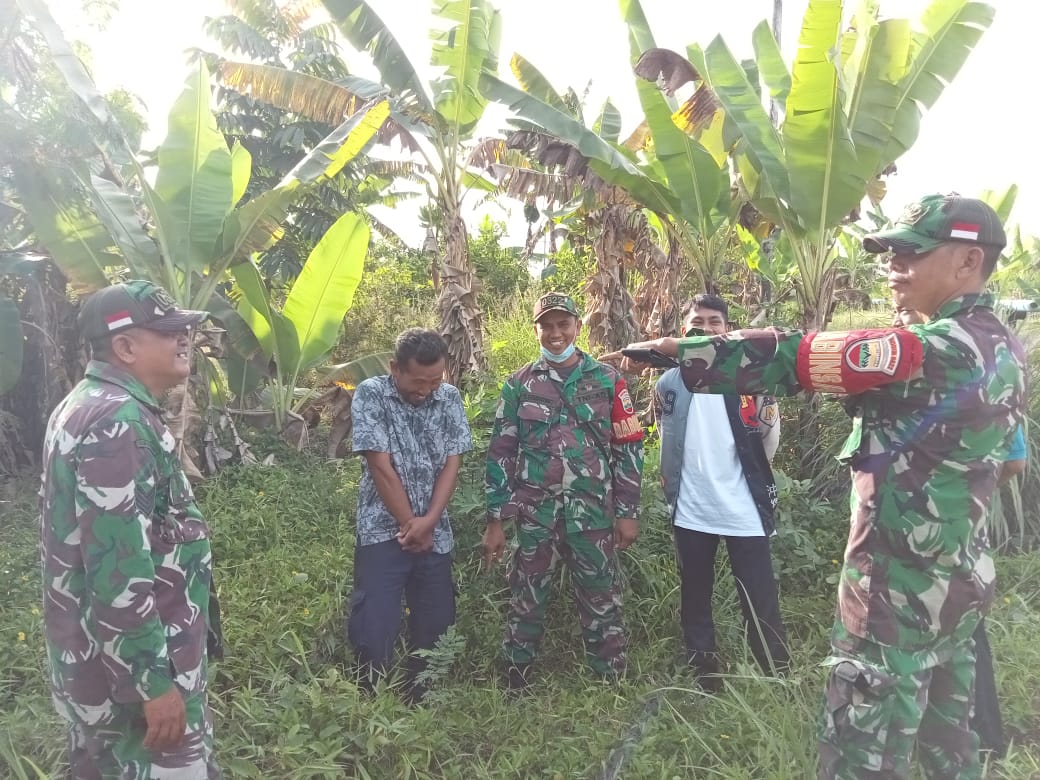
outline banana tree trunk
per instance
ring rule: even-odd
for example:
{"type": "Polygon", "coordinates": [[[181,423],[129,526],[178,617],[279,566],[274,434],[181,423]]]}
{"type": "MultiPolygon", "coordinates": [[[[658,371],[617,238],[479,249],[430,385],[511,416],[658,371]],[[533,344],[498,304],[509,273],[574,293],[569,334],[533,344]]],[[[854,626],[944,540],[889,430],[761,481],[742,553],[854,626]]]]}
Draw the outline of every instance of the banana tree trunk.
{"type": "Polygon", "coordinates": [[[633,313],[635,304],[627,289],[625,281],[627,258],[626,244],[629,239],[627,225],[630,207],[623,205],[614,205],[603,209],[600,215],[598,235],[593,244],[596,261],[595,267],[586,284],[586,310],[584,320],[590,346],[613,351],[621,348],[638,339],[639,329],[633,313]]]}
{"type": "Polygon", "coordinates": [[[456,386],[467,373],[486,371],[487,363],[483,341],[483,316],[478,302],[479,282],[470,263],[467,231],[456,202],[444,208],[445,249],[441,270],[441,287],[437,302],[441,333],[449,345],[445,379],[456,386]]]}
{"type": "Polygon", "coordinates": [[[0,399],[0,474],[12,474],[23,469],[38,467],[47,422],[51,412],[70,390],[82,375],[84,367],[76,323],[76,310],[66,297],[67,281],[56,265],[49,261],[40,263],[20,280],[24,290],[18,302],[25,336],[21,377],[17,384],[0,399]]]}

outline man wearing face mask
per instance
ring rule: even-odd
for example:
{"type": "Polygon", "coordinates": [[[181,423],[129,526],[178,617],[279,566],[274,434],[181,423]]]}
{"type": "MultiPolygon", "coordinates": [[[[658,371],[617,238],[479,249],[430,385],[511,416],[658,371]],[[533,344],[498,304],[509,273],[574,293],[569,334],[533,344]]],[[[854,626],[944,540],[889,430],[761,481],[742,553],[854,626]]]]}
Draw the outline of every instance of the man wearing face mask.
{"type": "Polygon", "coordinates": [[[487,458],[486,481],[488,516],[483,542],[486,566],[500,559],[505,543],[503,520],[514,519],[518,543],[509,571],[511,601],[503,648],[509,689],[517,692],[528,687],[530,667],[543,634],[545,614],[554,573],[561,558],[570,570],[589,665],[599,674],[611,678],[625,671],[626,657],[617,551],[627,548],[637,538],[644,437],[624,380],[618,371],[579,351],[574,344],[582,325],[573,299],[558,292],[541,296],[534,307],[534,329],[541,346],[541,358],[510,376],[503,386],[487,458]]]}
{"type": "MultiPolygon", "coordinates": [[[[455,600],[452,568],[453,533],[446,508],[456,484],[462,454],[472,449],[472,438],[458,389],[442,381],[447,354],[444,339],[436,331],[412,328],[399,335],[390,374],[365,380],[357,386],[352,406],[354,451],[364,456],[358,496],[353,585],[347,631],[369,685],[389,669],[400,630],[403,596],[409,609],[409,646],[411,650],[430,649],[455,620],[455,600]]],[[[414,653],[408,657],[407,697],[414,703],[421,699],[425,691],[416,679],[424,664],[414,653]]]]}

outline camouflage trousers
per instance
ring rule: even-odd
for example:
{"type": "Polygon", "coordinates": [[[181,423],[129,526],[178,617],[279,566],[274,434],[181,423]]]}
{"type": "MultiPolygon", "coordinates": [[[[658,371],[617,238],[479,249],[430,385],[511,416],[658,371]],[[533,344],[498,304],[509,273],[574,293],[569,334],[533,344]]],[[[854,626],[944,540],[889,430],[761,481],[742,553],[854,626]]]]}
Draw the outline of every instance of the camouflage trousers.
{"type": "Polygon", "coordinates": [[[865,778],[896,780],[909,777],[914,746],[926,777],[947,780],[979,780],[983,775],[978,752],[980,741],[969,725],[976,667],[971,637],[957,642],[948,641],[934,651],[912,653],[857,640],[854,652],[836,648],[825,663],[831,668],[827,685],[819,740],[821,780],[858,780],[865,778]]]}
{"type": "Polygon", "coordinates": [[[530,518],[519,517],[516,522],[518,545],[509,567],[510,608],[503,648],[505,657],[511,663],[530,663],[534,658],[543,635],[546,611],[550,597],[553,577],[561,560],[565,562],[569,571],[580,620],[588,664],[601,675],[618,675],[624,672],[626,664],[626,638],[622,621],[622,605],[620,572],[614,546],[613,528],[567,532],[564,519],[558,519],[553,526],[539,524],[530,518]]]}
{"type": "Polygon", "coordinates": [[[169,751],[153,751],[142,745],[146,727],[141,705],[116,705],[111,717],[104,722],[92,726],[70,721],[68,735],[70,780],[218,780],[223,776],[213,757],[213,729],[211,712],[206,701],[206,694],[202,692],[185,697],[187,724],[184,738],[179,746],[169,751]]]}

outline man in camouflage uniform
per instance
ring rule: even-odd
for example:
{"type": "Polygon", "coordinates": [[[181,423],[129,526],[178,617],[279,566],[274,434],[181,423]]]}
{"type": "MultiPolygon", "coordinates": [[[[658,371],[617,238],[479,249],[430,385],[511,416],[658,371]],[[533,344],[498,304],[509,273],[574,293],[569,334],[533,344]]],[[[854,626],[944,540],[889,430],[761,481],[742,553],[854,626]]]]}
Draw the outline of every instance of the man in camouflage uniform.
{"type": "Polygon", "coordinates": [[[488,517],[483,543],[487,565],[500,558],[504,547],[503,519],[515,519],[518,545],[509,570],[511,600],[504,645],[510,689],[518,690],[527,687],[528,673],[544,631],[545,614],[553,575],[561,559],[566,562],[571,575],[589,663],[598,674],[612,676],[624,672],[626,641],[622,620],[621,585],[616,552],[629,546],[638,535],[638,512],[643,457],[642,434],[623,376],[574,347],[581,323],[574,300],[558,292],[541,296],[534,308],[535,331],[541,345],[542,358],[511,375],[503,386],[487,457],[486,478],[488,517]]]}
{"type": "Polygon", "coordinates": [[[107,287],[85,301],[78,321],[93,354],[84,378],[52,413],[46,434],[41,495],[41,541],[45,633],[54,704],[68,724],[70,776],[78,780],[99,778],[192,780],[221,777],[213,759],[212,723],[206,700],[207,650],[211,577],[209,532],[178,459],[175,441],[162,418],[158,398],[190,375],[190,329],[208,316],[205,312],[178,309],[163,289],[142,280],[107,287]]]}
{"type": "Polygon", "coordinates": [[[897,308],[916,309],[930,318],[927,323],[906,328],[844,333],[807,333],[780,330],[740,331],[725,336],[658,341],[651,346],[680,358],[684,382],[691,388],[722,392],[791,394],[801,389],[862,395],[853,430],[841,454],[852,468],[852,520],[840,583],[820,744],[820,778],[906,778],[915,744],[927,776],[962,780],[982,777],[977,737],[969,726],[974,680],[973,631],[992,601],[994,572],[984,518],[1024,403],[1023,350],[993,312],[993,298],[982,290],[1006,241],[998,216],[983,201],[933,194],[908,207],[892,229],[864,237],[868,252],[888,252],[888,277],[897,308]]]}

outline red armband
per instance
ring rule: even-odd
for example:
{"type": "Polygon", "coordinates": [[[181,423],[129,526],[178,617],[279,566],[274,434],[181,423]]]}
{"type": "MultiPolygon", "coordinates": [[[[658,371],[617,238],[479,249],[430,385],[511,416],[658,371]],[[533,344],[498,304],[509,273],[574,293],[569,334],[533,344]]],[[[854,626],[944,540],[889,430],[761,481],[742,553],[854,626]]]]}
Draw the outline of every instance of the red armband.
{"type": "Polygon", "coordinates": [[[643,431],[634,410],[634,406],[624,378],[618,378],[615,384],[611,419],[612,427],[612,443],[618,444],[639,441],[643,439],[643,431]]]}
{"type": "Polygon", "coordinates": [[[910,379],[923,363],[923,343],[911,331],[898,329],[865,329],[853,331],[808,333],[799,343],[796,361],[796,370],[799,383],[807,390],[828,393],[855,394],[886,384],[910,379]]]}

